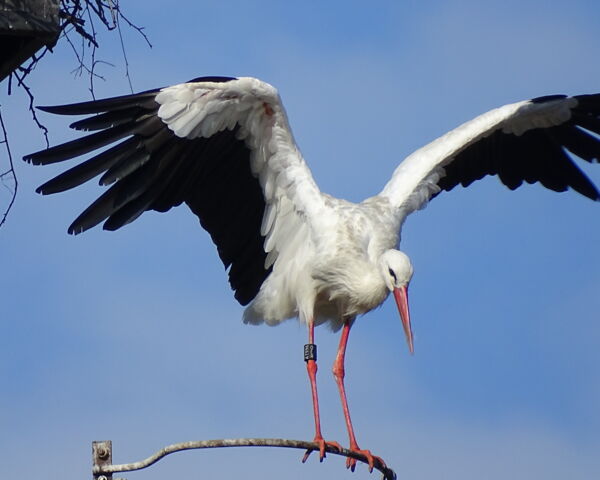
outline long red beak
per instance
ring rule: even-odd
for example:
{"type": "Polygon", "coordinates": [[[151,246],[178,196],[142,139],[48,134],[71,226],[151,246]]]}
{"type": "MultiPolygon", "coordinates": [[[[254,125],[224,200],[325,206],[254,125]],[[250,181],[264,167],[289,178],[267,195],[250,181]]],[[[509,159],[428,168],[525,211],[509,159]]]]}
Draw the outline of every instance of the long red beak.
{"type": "Polygon", "coordinates": [[[411,326],[408,302],[408,286],[394,288],[393,292],[395,299],[401,318],[409,349],[410,353],[414,354],[413,335],[411,326]]]}

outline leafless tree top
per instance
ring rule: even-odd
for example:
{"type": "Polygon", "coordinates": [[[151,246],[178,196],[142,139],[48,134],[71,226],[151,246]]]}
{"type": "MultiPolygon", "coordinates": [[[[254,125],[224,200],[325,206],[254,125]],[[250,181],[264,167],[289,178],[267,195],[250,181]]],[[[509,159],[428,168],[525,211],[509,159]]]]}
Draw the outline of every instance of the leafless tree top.
{"type": "MultiPolygon", "coordinates": [[[[110,63],[97,58],[97,51],[100,47],[99,34],[101,30],[115,33],[119,37],[125,69],[125,73],[132,91],[129,68],[122,28],[123,24],[141,35],[150,48],[152,46],[142,27],[132,22],[124,13],[118,0],[57,0],[59,28],[56,42],[65,42],[70,46],[77,61],[77,66],[72,73],[87,78],[90,93],[94,99],[95,81],[103,78],[97,71],[97,65],[110,63]]],[[[43,134],[47,145],[49,145],[46,127],[39,121],[34,108],[34,92],[28,83],[29,76],[34,74],[40,63],[52,50],[54,42],[48,44],[32,55],[30,59],[15,69],[8,77],[6,86],[8,95],[12,94],[14,85],[24,91],[29,101],[27,107],[31,114],[33,121],[43,134]]],[[[3,120],[0,108],[0,144],[4,144],[6,156],[0,160],[0,183],[12,193],[8,204],[0,215],[0,228],[5,222],[8,214],[14,203],[18,187],[18,181],[13,166],[13,161],[9,145],[9,127],[3,120]]]]}

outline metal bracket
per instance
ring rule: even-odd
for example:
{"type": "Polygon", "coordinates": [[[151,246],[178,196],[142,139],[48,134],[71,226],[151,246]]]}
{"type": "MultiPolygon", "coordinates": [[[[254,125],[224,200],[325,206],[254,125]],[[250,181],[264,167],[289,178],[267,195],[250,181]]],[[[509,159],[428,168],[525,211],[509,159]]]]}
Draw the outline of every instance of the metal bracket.
{"type": "MultiPolygon", "coordinates": [[[[319,451],[320,447],[317,443],[297,440],[265,438],[241,438],[237,439],[224,439],[183,442],[166,446],[149,457],[140,461],[126,464],[112,465],[112,441],[96,441],[92,442],[93,480],[125,480],[121,478],[113,478],[114,473],[138,470],[151,466],[166,456],[179,451],[198,449],[230,447],[277,447],[302,449],[309,451],[319,451]]],[[[333,454],[354,458],[367,464],[368,459],[361,453],[334,446],[330,444],[325,444],[325,452],[333,454]]],[[[396,474],[375,456],[374,468],[380,471],[384,480],[396,480],[396,474]]]]}
{"type": "Polygon", "coordinates": [[[102,471],[102,467],[109,466],[112,464],[112,441],[108,440],[109,441],[96,441],[92,442],[93,475],[94,480],[113,480],[112,473],[95,473],[102,471]]]}

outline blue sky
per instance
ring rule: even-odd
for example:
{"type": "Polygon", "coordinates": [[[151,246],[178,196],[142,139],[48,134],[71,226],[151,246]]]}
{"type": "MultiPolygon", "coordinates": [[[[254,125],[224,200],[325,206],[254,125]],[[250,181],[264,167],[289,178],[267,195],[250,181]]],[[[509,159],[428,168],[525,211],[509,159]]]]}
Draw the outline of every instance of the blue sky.
{"type": "MultiPolygon", "coordinates": [[[[256,436],[312,439],[313,431],[308,381],[302,356],[306,330],[293,320],[276,328],[245,326],[209,237],[184,207],[165,214],[149,213],[115,234],[97,229],[76,237],[67,236],[66,227],[101,191],[95,183],[53,197],[35,195],[34,188],[62,170],[63,166],[35,167],[18,162],[19,197],[7,224],[0,231],[0,300],[0,464],[3,477],[38,478],[52,472],[67,480],[90,477],[90,441],[113,439],[115,463],[139,460],[169,443],[201,439],[256,436]]],[[[415,268],[410,295],[416,354],[410,358],[393,301],[359,319],[352,330],[347,358],[347,389],[359,444],[384,458],[402,478],[417,479],[590,479],[600,474],[600,322],[600,206],[574,193],[556,194],[534,184],[510,193],[493,177],[466,188],[443,194],[405,222],[401,247],[411,258],[415,268]]],[[[439,2],[305,2],[292,6],[283,2],[179,2],[168,11],[163,1],[123,4],[129,17],[145,28],[155,48],[150,49],[131,31],[125,38],[135,91],[176,83],[202,75],[252,75],[276,85],[284,101],[296,138],[322,190],[356,201],[379,191],[399,161],[415,149],[478,114],[505,103],[553,93],[600,92],[600,64],[597,60],[599,6],[594,2],[439,2]]],[[[259,477],[264,478],[368,478],[365,467],[347,473],[340,457],[300,464],[301,451],[241,449],[178,454],[143,472],[123,475],[130,479],[259,477]]],[[[31,79],[39,104],[58,104],[89,99],[87,80],[70,74],[77,62],[63,43],[31,79]]],[[[325,437],[348,444],[331,368],[338,338],[324,327],[315,331],[320,355],[319,384],[325,437]]],[[[3,83],[2,104],[15,158],[43,147],[43,141],[24,108],[26,100],[19,92],[8,97],[3,83]]],[[[116,65],[100,67],[107,80],[96,84],[97,97],[128,93],[117,37],[106,37],[98,56],[116,65]]],[[[42,114],[53,144],[74,138],[66,120],[42,114]]],[[[582,165],[594,181],[600,184],[600,166],[582,165]]]]}

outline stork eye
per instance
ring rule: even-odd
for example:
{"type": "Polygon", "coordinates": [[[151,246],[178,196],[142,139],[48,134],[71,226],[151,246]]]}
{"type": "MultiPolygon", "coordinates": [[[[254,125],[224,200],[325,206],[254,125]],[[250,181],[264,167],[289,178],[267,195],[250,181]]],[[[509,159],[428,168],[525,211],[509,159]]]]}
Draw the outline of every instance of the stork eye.
{"type": "Polygon", "coordinates": [[[395,272],[390,268],[388,268],[388,271],[389,273],[392,277],[395,283],[397,280],[397,278],[395,272]]]}

